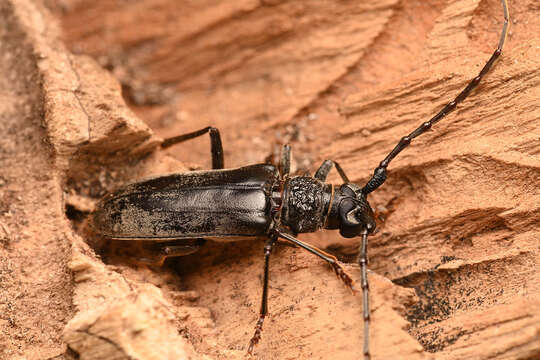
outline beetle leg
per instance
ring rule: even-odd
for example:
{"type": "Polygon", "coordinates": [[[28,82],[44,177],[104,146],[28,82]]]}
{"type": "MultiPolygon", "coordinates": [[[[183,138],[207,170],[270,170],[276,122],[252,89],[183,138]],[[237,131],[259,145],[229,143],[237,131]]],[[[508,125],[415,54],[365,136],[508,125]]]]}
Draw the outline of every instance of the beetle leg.
{"type": "Polygon", "coordinates": [[[335,167],[342,179],[344,183],[350,183],[350,182],[344,171],[340,165],[336,162],[332,160],[325,160],[316,172],[314,176],[314,178],[315,178],[321,181],[325,182],[329,173],[332,169],[334,167],[335,167]]]}
{"type": "Polygon", "coordinates": [[[284,238],[305,249],[313,254],[318,256],[329,263],[332,267],[337,276],[344,282],[346,286],[350,288],[356,294],[356,290],[354,287],[354,281],[350,276],[343,268],[339,263],[336,257],[302,241],[301,241],[286,233],[280,231],[276,231],[279,236],[284,238]]]}
{"type": "Polygon", "coordinates": [[[137,241],[137,243],[141,243],[143,256],[137,256],[137,261],[147,265],[162,266],[165,261],[168,257],[173,257],[184,256],[192,254],[199,250],[204,244],[207,241],[203,239],[183,239],[179,240],[163,241],[164,242],[156,241],[146,242],[142,243],[144,241],[137,241]]]}
{"type": "Polygon", "coordinates": [[[224,169],[224,160],[222,143],[219,131],[217,128],[211,127],[207,127],[190,133],[189,133],[165,139],[161,145],[162,148],[166,148],[179,143],[201,136],[209,132],[211,144],[212,164],[213,169],[224,169]]]}
{"type": "Polygon", "coordinates": [[[260,315],[255,328],[255,332],[253,336],[250,341],[248,349],[248,353],[252,354],[254,346],[258,343],[261,337],[262,327],[265,318],[268,312],[268,307],[267,303],[268,293],[269,267],[269,259],[273,246],[277,239],[277,235],[273,235],[265,242],[264,252],[265,258],[264,269],[263,292],[260,313],[260,315]]]}
{"type": "Polygon", "coordinates": [[[288,176],[290,172],[290,165],[291,149],[289,144],[285,144],[283,147],[281,154],[279,166],[280,173],[282,178],[284,178],[288,176]]]}

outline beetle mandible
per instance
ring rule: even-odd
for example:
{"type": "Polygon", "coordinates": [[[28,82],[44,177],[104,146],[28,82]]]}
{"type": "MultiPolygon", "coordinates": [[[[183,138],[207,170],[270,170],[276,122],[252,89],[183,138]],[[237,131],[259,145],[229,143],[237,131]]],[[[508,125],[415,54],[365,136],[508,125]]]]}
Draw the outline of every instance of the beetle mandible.
{"type": "Polygon", "coordinates": [[[345,285],[355,291],[353,281],[333,255],[295,238],[298,233],[314,232],[320,229],[338,230],[342,236],[347,238],[362,236],[358,260],[361,271],[361,286],[363,297],[364,338],[363,355],[365,359],[370,359],[369,340],[369,289],[367,275],[367,250],[368,236],[374,232],[376,226],[372,209],[366,197],[385,182],[389,163],[416,138],[424,133],[449,113],[470,94],[492,67],[501,54],[508,30],[509,14],[506,0],[501,0],[504,16],[502,31],[497,48],[476,77],[450,102],[428,121],[423,123],[408,135],[403,137],[375,169],[373,174],[364,186],[351,183],[340,165],[333,160],[325,160],[313,176],[290,176],[290,146],[284,145],[279,165],[259,164],[233,169],[225,169],[222,145],[219,131],[212,127],[164,140],[161,146],[165,148],[208,133],[211,140],[212,170],[160,176],[127,185],[107,195],[98,203],[91,222],[93,230],[104,237],[120,240],[154,240],[161,253],[161,262],[167,257],[187,255],[195,252],[202,247],[207,238],[216,241],[235,241],[241,239],[253,239],[263,236],[267,238],[264,248],[264,275],[262,300],[259,319],[248,347],[249,354],[261,338],[263,322],[268,312],[267,304],[269,271],[269,258],[278,237],[309,251],[329,263],[345,285]],[[344,183],[339,186],[325,183],[329,173],[335,167],[344,183]]]}

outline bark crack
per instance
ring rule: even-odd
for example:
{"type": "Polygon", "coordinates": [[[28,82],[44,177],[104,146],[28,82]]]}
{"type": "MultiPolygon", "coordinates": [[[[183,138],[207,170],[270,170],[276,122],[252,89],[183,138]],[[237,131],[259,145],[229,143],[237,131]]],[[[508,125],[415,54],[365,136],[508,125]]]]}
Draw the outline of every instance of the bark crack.
{"type": "Polygon", "coordinates": [[[87,142],[90,142],[91,136],[91,119],[89,114],[84,106],[80,97],[79,96],[79,92],[81,92],[81,80],[79,72],[76,70],[71,57],[69,54],[66,56],[71,69],[75,75],[77,80],[77,87],[76,89],[72,91],[78,103],[80,108],[83,112],[85,115],[87,119],[87,128],[88,138],[87,142]]]}

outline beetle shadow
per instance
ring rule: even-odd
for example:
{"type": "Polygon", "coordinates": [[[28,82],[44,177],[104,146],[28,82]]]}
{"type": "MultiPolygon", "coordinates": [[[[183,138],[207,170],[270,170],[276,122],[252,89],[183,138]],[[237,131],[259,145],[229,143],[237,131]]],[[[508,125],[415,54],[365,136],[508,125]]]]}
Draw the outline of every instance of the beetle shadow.
{"type": "Polygon", "coordinates": [[[193,254],[185,256],[172,258],[167,259],[165,264],[174,270],[180,276],[188,276],[204,269],[219,265],[228,265],[230,266],[243,264],[247,258],[248,265],[252,265],[254,261],[250,261],[254,256],[263,258],[264,239],[256,239],[250,241],[218,242],[209,240],[199,251],[193,254]]]}

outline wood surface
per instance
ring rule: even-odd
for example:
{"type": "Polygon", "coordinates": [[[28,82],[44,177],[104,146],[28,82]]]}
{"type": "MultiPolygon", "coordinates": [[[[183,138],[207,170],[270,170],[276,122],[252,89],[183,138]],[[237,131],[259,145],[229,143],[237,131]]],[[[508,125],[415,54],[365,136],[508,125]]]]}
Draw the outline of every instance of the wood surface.
{"type": "MultiPolygon", "coordinates": [[[[293,171],[313,173],[324,159],[338,160],[352,181],[363,184],[377,165],[399,140],[453,99],[479,71],[497,45],[503,18],[498,0],[385,0],[369,1],[205,0],[114,2],[103,0],[4,0],[0,2],[0,260],[0,359],[243,359],[258,316],[262,285],[263,241],[208,244],[199,255],[168,261],[165,267],[146,267],[104,250],[110,246],[89,233],[84,223],[96,199],[112,188],[149,175],[209,167],[209,141],[203,138],[160,152],[160,139],[212,125],[221,129],[228,168],[275,159],[283,143],[293,146],[293,171]]],[[[540,7],[535,0],[510,1],[510,32],[501,58],[472,95],[427,134],[418,138],[391,163],[387,183],[369,197],[379,219],[379,231],[369,241],[373,359],[535,359],[540,357],[540,37],[540,7]]],[[[254,359],[361,359],[362,328],[360,296],[352,296],[326,265],[302,250],[278,246],[271,257],[269,315],[254,359]]],[[[355,278],[360,276],[354,260],[360,239],[342,239],[337,232],[328,231],[299,237],[335,253],[355,278]]],[[[334,173],[329,180],[337,184],[340,178],[334,173]]]]}

